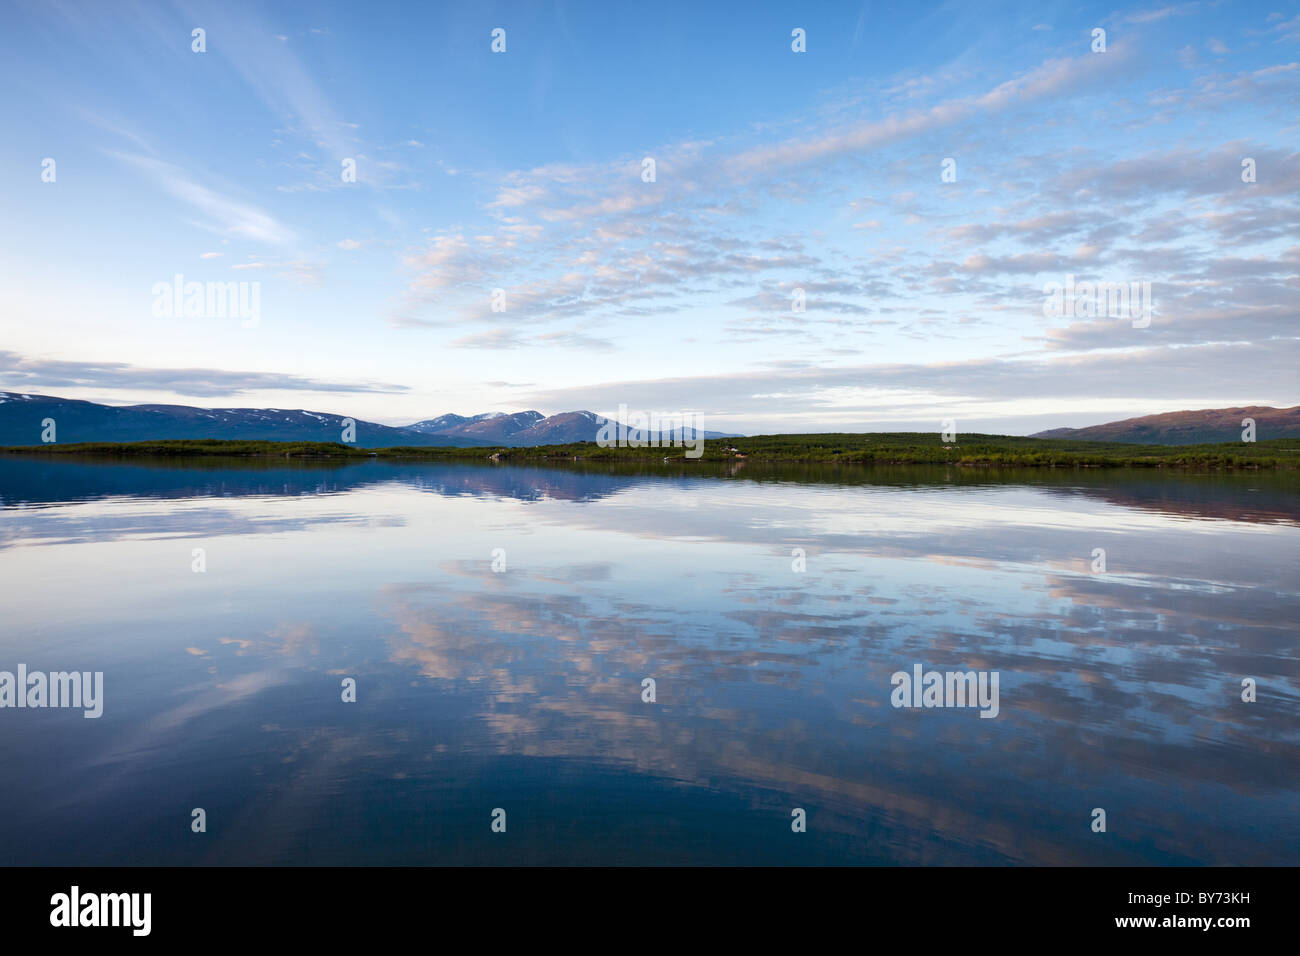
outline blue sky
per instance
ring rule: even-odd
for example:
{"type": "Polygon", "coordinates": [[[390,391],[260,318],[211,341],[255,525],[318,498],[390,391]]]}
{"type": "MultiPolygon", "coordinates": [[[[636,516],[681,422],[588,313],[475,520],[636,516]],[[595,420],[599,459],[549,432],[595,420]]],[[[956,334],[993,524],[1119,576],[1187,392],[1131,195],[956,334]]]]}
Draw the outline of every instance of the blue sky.
{"type": "Polygon", "coordinates": [[[397,425],[450,411],[697,410],[706,428],[741,432],[933,427],[950,417],[964,430],[1026,432],[1182,408],[1297,403],[1300,283],[1300,3],[1085,4],[725,4],[493,3],[134,4],[10,3],[0,44],[5,139],[0,145],[0,388],[104,401],[321,409],[397,425]],[[1066,278],[1151,283],[1154,311],[1149,327],[1107,317],[1045,317],[1043,286],[1066,278]],[[259,320],[154,315],[155,284],[185,281],[259,283],[259,320]],[[506,30],[506,52],[491,51],[493,28],[506,30]],[[806,30],[806,52],[792,52],[792,29],[806,30]],[[206,53],[192,51],[192,29],[205,29],[206,53]],[[956,182],[941,182],[943,159],[955,160],[956,182]],[[1093,52],[1093,29],[1106,30],[1106,52],[1093,52]],[[1256,182],[1241,181],[1245,157],[1255,160],[1256,182]],[[55,159],[55,182],[41,181],[44,158],[55,159]],[[655,159],[655,182],[642,181],[644,158],[655,159]],[[358,181],[343,182],[343,161],[354,160],[358,181]],[[492,290],[505,290],[505,311],[492,311],[492,290]],[[792,311],[794,289],[804,289],[805,312],[792,311]]]}

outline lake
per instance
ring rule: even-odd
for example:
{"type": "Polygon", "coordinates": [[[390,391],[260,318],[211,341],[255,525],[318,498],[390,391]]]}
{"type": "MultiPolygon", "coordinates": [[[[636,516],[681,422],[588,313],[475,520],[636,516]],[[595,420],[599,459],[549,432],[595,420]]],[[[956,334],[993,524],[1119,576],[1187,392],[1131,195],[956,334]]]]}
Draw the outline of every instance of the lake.
{"type": "Polygon", "coordinates": [[[0,708],[0,861],[9,864],[1117,864],[1300,864],[1300,484],[1294,476],[891,468],[658,466],[549,468],[427,463],[117,462],[0,457],[0,671],[102,673],[101,717],[73,707],[0,708]],[[921,673],[996,675],[997,706],[928,706],[893,677],[921,673]]]}

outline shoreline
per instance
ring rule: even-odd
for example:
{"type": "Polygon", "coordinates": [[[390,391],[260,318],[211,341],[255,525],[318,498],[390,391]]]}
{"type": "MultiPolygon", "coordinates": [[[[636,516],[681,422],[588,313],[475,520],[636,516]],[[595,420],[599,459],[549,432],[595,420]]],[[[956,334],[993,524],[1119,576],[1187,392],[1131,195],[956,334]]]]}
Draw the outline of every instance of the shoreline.
{"type": "Polygon", "coordinates": [[[1276,439],[1266,442],[1201,445],[1136,445],[998,436],[969,436],[963,441],[946,445],[931,436],[907,433],[759,436],[742,439],[709,440],[700,457],[687,457],[682,446],[654,448],[601,448],[593,442],[529,447],[402,446],[383,448],[356,448],[339,443],[184,439],[134,442],[98,442],[0,447],[5,455],[126,459],[149,458],[233,458],[311,461],[403,460],[408,461],[461,461],[498,464],[597,464],[760,465],[940,465],[980,469],[1017,468],[1076,469],[1147,468],[1187,471],[1291,471],[1300,468],[1300,439],[1276,439]]]}

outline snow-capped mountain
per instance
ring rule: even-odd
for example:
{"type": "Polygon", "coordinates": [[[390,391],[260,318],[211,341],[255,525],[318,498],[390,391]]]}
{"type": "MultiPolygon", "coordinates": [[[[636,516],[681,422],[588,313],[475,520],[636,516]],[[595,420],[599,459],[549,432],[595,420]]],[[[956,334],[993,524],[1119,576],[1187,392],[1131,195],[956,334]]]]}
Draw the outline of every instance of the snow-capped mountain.
{"type": "MultiPolygon", "coordinates": [[[[493,446],[531,446],[596,440],[605,419],[588,411],[567,412],[547,417],[534,410],[512,413],[489,413],[465,416],[450,413],[402,427],[387,426],[344,415],[298,409],[254,408],[213,408],[152,404],[112,406],[86,401],[26,393],[0,392],[0,445],[40,445],[46,419],[54,419],[58,443],[140,441],[170,439],[212,439],[340,442],[346,417],[354,420],[356,445],[363,447],[430,446],[488,447],[493,446]]],[[[705,438],[734,437],[714,432],[703,432],[705,438]]]]}

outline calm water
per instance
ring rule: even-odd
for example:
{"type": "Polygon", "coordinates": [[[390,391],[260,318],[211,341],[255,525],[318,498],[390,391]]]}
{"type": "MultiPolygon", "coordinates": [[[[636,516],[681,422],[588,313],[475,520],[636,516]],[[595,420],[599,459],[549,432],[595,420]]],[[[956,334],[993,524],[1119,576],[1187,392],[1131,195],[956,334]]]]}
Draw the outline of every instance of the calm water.
{"type": "Polygon", "coordinates": [[[78,710],[0,709],[0,862],[54,864],[493,863],[1300,864],[1300,486],[1274,476],[992,475],[933,470],[631,471],[370,463],[332,467],[89,463],[0,459],[0,669],[103,671],[103,717],[90,721],[78,710]],[[891,707],[891,673],[924,669],[998,672],[1000,712],[891,707]],[[194,807],[207,811],[207,833],[190,832],[194,807]],[[806,810],[807,833],[791,832],[792,809],[806,810]],[[1257,702],[1241,701],[1244,677],[1258,681],[1257,702]],[[341,701],[343,678],[356,678],[357,702],[341,701]],[[1107,833],[1090,830],[1095,807],[1107,810],[1107,833]],[[491,832],[493,808],[506,810],[506,833],[491,832]],[[644,677],[656,680],[656,702],[641,701],[644,677]],[[1093,572],[1093,549],[1105,548],[1107,571],[1093,572]],[[205,551],[206,573],[192,571],[196,548],[205,551]]]}

